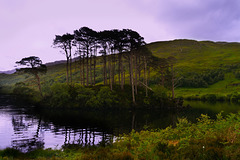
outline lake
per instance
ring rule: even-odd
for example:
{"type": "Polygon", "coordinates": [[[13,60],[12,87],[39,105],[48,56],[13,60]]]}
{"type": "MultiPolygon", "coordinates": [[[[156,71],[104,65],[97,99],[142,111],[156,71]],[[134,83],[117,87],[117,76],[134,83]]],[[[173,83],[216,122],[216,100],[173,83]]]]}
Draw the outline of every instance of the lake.
{"type": "Polygon", "coordinates": [[[93,145],[104,145],[113,141],[116,137],[125,133],[129,133],[132,129],[139,131],[143,129],[152,129],[165,128],[170,125],[174,126],[180,117],[185,117],[194,123],[201,114],[207,114],[213,118],[221,111],[224,111],[225,115],[232,112],[238,112],[240,109],[240,104],[225,103],[221,103],[187,102],[185,104],[190,104],[193,108],[181,111],[159,110],[143,110],[129,111],[125,110],[121,111],[84,111],[74,110],[52,109],[36,109],[35,107],[16,104],[12,96],[0,96],[0,149],[3,149],[7,147],[13,147],[25,152],[40,148],[44,148],[61,149],[61,147],[72,145],[80,145],[84,146],[93,145]]]}

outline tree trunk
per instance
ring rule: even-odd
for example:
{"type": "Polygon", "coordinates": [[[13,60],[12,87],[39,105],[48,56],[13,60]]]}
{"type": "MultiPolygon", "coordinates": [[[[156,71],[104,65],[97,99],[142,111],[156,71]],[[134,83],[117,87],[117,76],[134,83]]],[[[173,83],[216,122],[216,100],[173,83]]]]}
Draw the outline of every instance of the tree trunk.
{"type": "Polygon", "coordinates": [[[89,62],[89,58],[88,60],[89,56],[89,51],[87,46],[87,53],[86,62],[87,60],[86,65],[86,86],[90,85],[89,84],[89,66],[88,68],[89,62]]]}
{"type": "Polygon", "coordinates": [[[109,58],[108,62],[109,72],[109,81],[111,92],[112,90],[112,72],[111,59],[111,55],[109,55],[108,58],[109,58]]]}
{"type": "Polygon", "coordinates": [[[136,104],[135,99],[134,83],[133,74],[133,54],[131,51],[130,62],[130,66],[131,74],[130,75],[131,79],[132,93],[133,104],[136,104]]]}
{"type": "Polygon", "coordinates": [[[111,66],[112,72],[112,85],[116,84],[115,83],[115,78],[114,80],[115,74],[115,54],[111,55],[113,56],[112,59],[112,66],[111,64],[112,68],[111,66]]]}
{"type": "Polygon", "coordinates": [[[121,89],[123,90],[124,89],[124,85],[125,81],[123,80],[125,80],[125,76],[123,66],[122,55],[120,56],[120,60],[121,74],[121,89]],[[124,73],[124,77],[123,75],[124,73]]]}
{"type": "Polygon", "coordinates": [[[92,78],[92,53],[91,51],[90,60],[90,74],[89,72],[90,76],[90,84],[91,86],[93,81],[92,78]]]}
{"type": "MultiPolygon", "coordinates": [[[[145,55],[144,58],[144,77],[145,85],[147,86],[148,85],[147,82],[147,74],[146,76],[147,68],[147,63],[145,55]]],[[[146,97],[148,97],[148,89],[146,86],[145,91],[146,93],[146,97]]]]}
{"type": "Polygon", "coordinates": [[[72,58],[70,56],[70,69],[69,67],[70,71],[70,82],[72,86],[72,58]]]}
{"type": "MultiPolygon", "coordinates": [[[[131,66],[131,56],[130,54],[129,64],[129,85],[133,84],[132,83],[132,74],[131,71],[132,73],[131,66]]],[[[131,54],[133,53],[129,53],[131,54]]]]}
{"type": "Polygon", "coordinates": [[[70,64],[70,82],[72,86],[72,59],[71,50],[71,46],[69,50],[70,64]]]}
{"type": "Polygon", "coordinates": [[[141,78],[141,65],[140,67],[141,63],[141,57],[137,58],[139,59],[138,66],[138,74],[139,78],[138,76],[139,82],[141,78]]]}
{"type": "Polygon", "coordinates": [[[124,71],[124,78],[123,83],[126,84],[125,79],[126,81],[126,73],[124,69],[123,73],[124,71]]]}
{"type": "Polygon", "coordinates": [[[106,68],[106,56],[104,54],[103,58],[104,64],[104,69],[103,67],[104,71],[103,70],[104,74],[104,76],[103,74],[104,78],[104,85],[107,85],[107,81],[106,68]]]}
{"type": "Polygon", "coordinates": [[[97,54],[96,56],[97,49],[95,49],[94,52],[94,81],[93,83],[95,86],[96,82],[96,58],[97,54]]]}
{"type": "Polygon", "coordinates": [[[135,119],[136,113],[134,110],[132,113],[132,130],[135,129],[135,124],[136,126],[135,122],[135,119]]]}
{"type": "Polygon", "coordinates": [[[94,56],[94,74],[93,72],[94,76],[94,80],[93,85],[97,84],[96,83],[96,56],[94,56]]]}
{"type": "Polygon", "coordinates": [[[80,82],[82,86],[83,84],[82,71],[83,71],[82,68],[82,59],[80,49],[79,52],[79,62],[80,76],[80,82]]]}
{"type": "Polygon", "coordinates": [[[135,82],[134,80],[135,86],[135,93],[137,96],[138,92],[137,85],[138,85],[137,78],[138,73],[137,70],[137,56],[135,53],[134,57],[134,61],[135,73],[135,82]]]}
{"type": "Polygon", "coordinates": [[[37,83],[38,87],[41,97],[43,97],[42,91],[41,87],[40,78],[37,73],[36,75],[35,73],[36,80],[37,78],[37,83]]]}
{"type": "Polygon", "coordinates": [[[82,74],[83,82],[83,86],[85,86],[85,55],[83,55],[82,69],[82,74]]]}
{"type": "Polygon", "coordinates": [[[149,85],[150,75],[151,68],[149,66],[148,69],[148,73],[146,81],[146,85],[148,86],[149,85]]]}
{"type": "Polygon", "coordinates": [[[171,65],[172,79],[172,99],[176,98],[175,97],[174,90],[174,80],[175,76],[174,78],[174,72],[173,65],[171,65]]]}
{"type": "Polygon", "coordinates": [[[121,67],[121,55],[119,52],[118,57],[118,80],[120,86],[121,84],[121,71],[120,73],[121,67]]]}
{"type": "Polygon", "coordinates": [[[67,57],[66,70],[66,81],[68,85],[69,83],[69,58],[67,57]]]}

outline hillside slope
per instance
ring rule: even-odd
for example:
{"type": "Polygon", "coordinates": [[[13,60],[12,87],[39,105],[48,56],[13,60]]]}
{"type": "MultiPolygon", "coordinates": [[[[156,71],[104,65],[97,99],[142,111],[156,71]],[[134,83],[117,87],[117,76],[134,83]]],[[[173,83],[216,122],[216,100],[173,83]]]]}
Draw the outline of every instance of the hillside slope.
{"type": "MultiPolygon", "coordinates": [[[[166,58],[170,56],[174,56],[177,60],[176,64],[174,66],[179,75],[189,79],[194,78],[192,75],[196,75],[195,79],[200,77],[204,74],[210,73],[212,71],[217,70],[221,70],[221,73],[224,74],[224,79],[212,82],[209,86],[203,88],[187,87],[178,87],[176,91],[177,96],[185,96],[183,97],[194,95],[201,96],[201,94],[206,94],[210,93],[219,94],[224,94],[224,95],[233,93],[238,92],[240,88],[239,85],[233,85],[240,83],[240,81],[238,78],[237,73],[240,73],[240,43],[215,42],[207,41],[183,40],[175,40],[171,41],[164,41],[147,44],[147,46],[154,56],[161,58],[166,58]]],[[[43,87],[43,91],[46,87],[46,89],[54,83],[59,82],[65,82],[66,79],[65,74],[65,63],[53,63],[48,66],[48,70],[47,74],[41,76],[43,87]]],[[[0,86],[3,92],[11,92],[13,88],[16,83],[23,82],[31,86],[34,80],[31,76],[28,75],[15,73],[10,75],[0,74],[0,86]]],[[[77,62],[73,64],[73,81],[78,82],[80,73],[77,62]]],[[[97,67],[96,74],[97,74],[96,81],[98,84],[102,84],[102,68],[97,67]]],[[[158,73],[153,71],[150,76],[152,80],[153,79],[157,77],[158,73]]],[[[100,56],[97,62],[97,66],[100,65],[102,62],[100,56]]],[[[150,84],[152,86],[158,83],[157,81],[153,80],[150,84]]]]}
{"type": "Polygon", "coordinates": [[[186,72],[191,72],[207,70],[210,68],[217,68],[224,65],[231,65],[240,63],[240,55],[239,57],[240,49],[240,43],[215,42],[207,41],[182,40],[173,40],[175,41],[170,41],[156,42],[148,44],[148,48],[152,51],[155,56],[160,57],[164,57],[173,56],[178,59],[177,67],[182,68],[186,72]]]}

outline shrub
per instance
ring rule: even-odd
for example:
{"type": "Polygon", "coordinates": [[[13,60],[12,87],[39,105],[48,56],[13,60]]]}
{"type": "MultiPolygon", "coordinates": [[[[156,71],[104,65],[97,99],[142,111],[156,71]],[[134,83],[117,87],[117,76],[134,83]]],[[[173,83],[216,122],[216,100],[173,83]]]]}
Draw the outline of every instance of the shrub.
{"type": "Polygon", "coordinates": [[[239,96],[238,92],[234,92],[231,96],[230,100],[233,102],[238,102],[239,98],[240,100],[240,94],[239,96]]]}
{"type": "Polygon", "coordinates": [[[116,91],[111,91],[109,87],[103,86],[105,87],[101,87],[101,88],[98,92],[96,96],[96,100],[98,101],[101,106],[106,107],[113,107],[113,106],[118,104],[119,102],[119,101],[115,92],[116,91]]]}
{"type": "Polygon", "coordinates": [[[16,83],[13,90],[13,94],[15,94],[17,96],[19,101],[26,101],[32,103],[36,103],[40,101],[41,101],[42,98],[39,92],[33,89],[28,87],[23,83],[16,83]]]}
{"type": "Polygon", "coordinates": [[[217,101],[226,101],[226,97],[222,95],[217,95],[216,99],[217,97],[217,101]]]}
{"type": "Polygon", "coordinates": [[[11,148],[7,148],[1,151],[0,152],[0,160],[1,158],[2,157],[17,157],[21,155],[22,153],[18,150],[11,148]]]}
{"type": "Polygon", "coordinates": [[[96,98],[94,90],[90,89],[92,88],[88,88],[78,85],[80,86],[76,86],[75,88],[77,96],[76,95],[76,100],[79,105],[81,105],[81,107],[90,106],[92,105],[93,106],[97,105],[94,103],[97,103],[93,100],[96,98]]]}
{"type": "Polygon", "coordinates": [[[240,79],[240,71],[236,71],[234,74],[236,79],[240,79]]]}
{"type": "Polygon", "coordinates": [[[224,74],[222,70],[209,70],[209,71],[201,73],[190,73],[182,78],[179,83],[181,87],[186,87],[203,88],[207,88],[208,86],[213,84],[219,81],[224,80],[224,74]]]}
{"type": "Polygon", "coordinates": [[[154,92],[153,96],[158,100],[167,99],[168,98],[167,94],[167,90],[164,86],[160,85],[157,85],[154,89],[153,87],[153,92],[154,92]]]}
{"type": "Polygon", "coordinates": [[[50,91],[51,97],[51,106],[54,107],[58,107],[69,106],[71,103],[72,98],[70,94],[70,89],[69,85],[68,85],[64,83],[57,83],[53,85],[52,86],[50,91]]]}
{"type": "Polygon", "coordinates": [[[202,95],[200,99],[203,101],[214,102],[216,102],[217,98],[218,97],[214,94],[205,94],[207,95],[202,95]]]}
{"type": "Polygon", "coordinates": [[[217,98],[215,94],[207,94],[206,96],[206,100],[210,102],[214,102],[218,99],[217,98]]]}

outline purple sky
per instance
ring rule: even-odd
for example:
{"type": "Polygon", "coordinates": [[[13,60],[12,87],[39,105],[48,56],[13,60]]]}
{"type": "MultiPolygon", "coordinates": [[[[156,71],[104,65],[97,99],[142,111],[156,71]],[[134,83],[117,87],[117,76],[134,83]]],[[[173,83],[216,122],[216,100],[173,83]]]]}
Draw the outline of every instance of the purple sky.
{"type": "Polygon", "coordinates": [[[145,38],[146,43],[157,41],[180,39],[187,39],[238,42],[240,41],[240,0],[84,0],[0,0],[0,18],[1,22],[0,29],[0,52],[1,56],[0,63],[0,70],[6,70],[13,69],[16,61],[32,55],[40,57],[44,63],[59,60],[65,59],[65,56],[59,52],[60,50],[51,47],[54,37],[58,34],[71,33],[75,30],[81,27],[86,26],[98,31],[108,29],[118,29],[129,28],[137,31],[145,38]]]}

